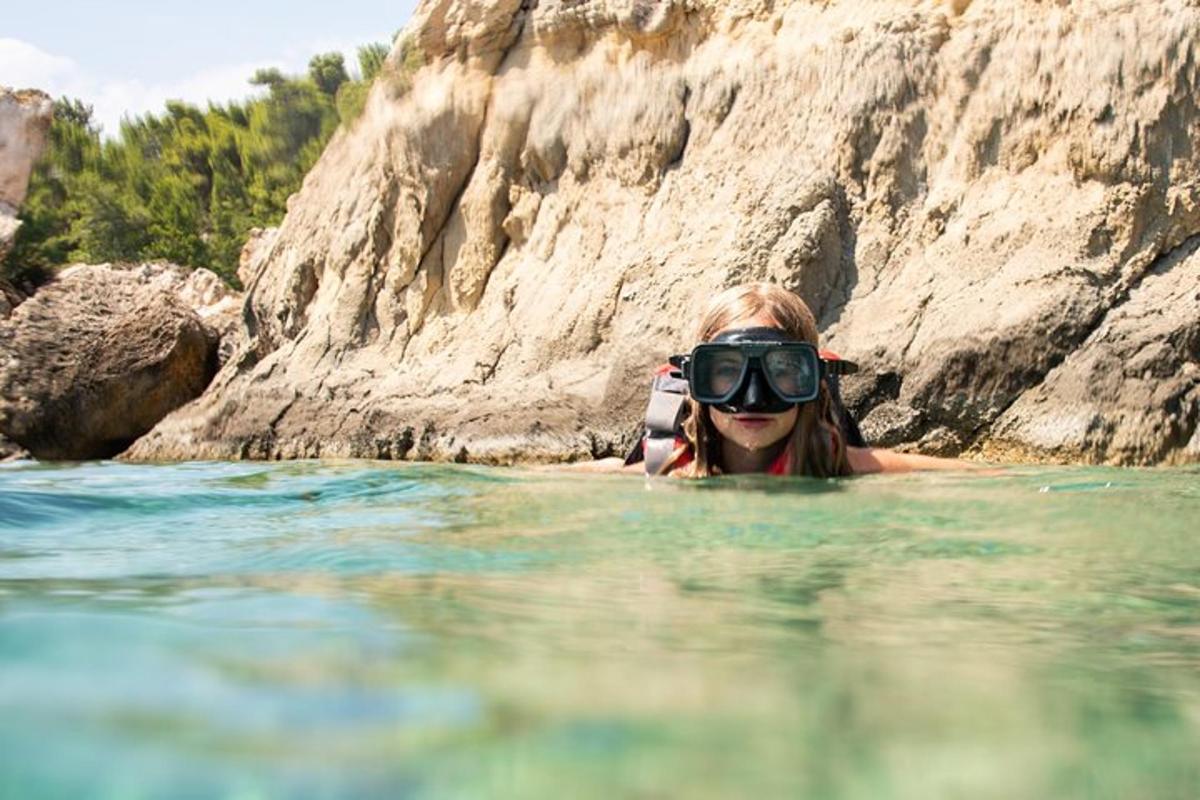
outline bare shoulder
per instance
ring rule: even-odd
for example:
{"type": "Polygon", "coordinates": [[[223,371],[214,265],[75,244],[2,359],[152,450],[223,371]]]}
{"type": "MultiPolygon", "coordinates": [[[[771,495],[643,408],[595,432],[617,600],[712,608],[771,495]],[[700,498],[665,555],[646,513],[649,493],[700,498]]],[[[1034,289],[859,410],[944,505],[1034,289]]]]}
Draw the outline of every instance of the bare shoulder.
{"type": "Polygon", "coordinates": [[[847,447],[847,457],[854,474],[940,470],[978,470],[982,466],[967,461],[904,453],[878,448],[865,448],[847,447]]]}

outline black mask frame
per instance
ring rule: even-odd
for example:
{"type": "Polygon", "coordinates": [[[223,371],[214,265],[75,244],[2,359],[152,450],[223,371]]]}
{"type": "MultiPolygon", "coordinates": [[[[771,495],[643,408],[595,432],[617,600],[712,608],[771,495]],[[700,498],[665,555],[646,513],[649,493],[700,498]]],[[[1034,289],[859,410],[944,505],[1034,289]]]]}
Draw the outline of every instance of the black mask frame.
{"type": "Polygon", "coordinates": [[[712,406],[726,413],[784,413],[796,405],[814,401],[819,397],[821,383],[826,374],[826,364],[815,347],[809,343],[796,340],[784,331],[775,328],[758,327],[725,331],[711,342],[698,345],[690,355],[673,356],[670,362],[681,370],[689,385],[689,393],[699,403],[712,406]],[[736,351],[741,361],[739,377],[727,392],[718,395],[710,391],[695,367],[704,366],[713,356],[736,351]],[[783,352],[805,360],[811,377],[805,384],[802,392],[792,392],[772,377],[772,371],[765,362],[771,352],[783,352]]]}

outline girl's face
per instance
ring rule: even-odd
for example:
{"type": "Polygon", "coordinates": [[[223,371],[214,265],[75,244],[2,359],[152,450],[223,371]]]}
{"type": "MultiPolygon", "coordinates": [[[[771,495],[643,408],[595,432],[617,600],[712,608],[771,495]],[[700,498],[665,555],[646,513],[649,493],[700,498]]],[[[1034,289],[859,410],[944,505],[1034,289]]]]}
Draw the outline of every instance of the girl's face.
{"type": "Polygon", "coordinates": [[[779,414],[746,413],[728,414],[713,408],[708,409],[714,426],[723,438],[748,451],[758,451],[774,445],[789,435],[795,426],[798,416],[798,408],[794,406],[787,411],[779,414]]]}
{"type": "MultiPolygon", "coordinates": [[[[713,407],[707,408],[714,426],[723,438],[748,451],[758,451],[772,446],[789,435],[795,426],[798,416],[798,407],[792,406],[789,410],[776,414],[746,412],[734,414],[725,413],[713,407]]],[[[769,317],[757,316],[736,320],[713,336],[719,335],[726,330],[757,327],[777,327],[778,323],[769,317]]]]}

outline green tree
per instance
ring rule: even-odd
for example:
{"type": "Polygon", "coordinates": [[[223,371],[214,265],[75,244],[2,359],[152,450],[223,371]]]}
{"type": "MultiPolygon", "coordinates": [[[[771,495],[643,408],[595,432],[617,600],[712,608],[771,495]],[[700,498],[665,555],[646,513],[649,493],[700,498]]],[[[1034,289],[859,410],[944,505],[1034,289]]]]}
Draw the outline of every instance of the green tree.
{"type": "Polygon", "coordinates": [[[370,83],[363,81],[347,81],[339,90],[336,97],[336,105],[338,116],[342,124],[348,126],[361,116],[365,108],[370,89],[370,83]]]}
{"type": "Polygon", "coordinates": [[[151,242],[149,229],[150,217],[140,199],[123,192],[118,184],[102,180],[96,174],[83,174],[74,187],[74,195],[66,206],[70,217],[70,235],[75,246],[69,255],[71,260],[94,263],[114,261],[127,261],[136,259],[151,242]]]}
{"type": "Polygon", "coordinates": [[[54,105],[54,119],[65,126],[90,130],[94,129],[93,118],[94,108],[78,100],[64,97],[56,101],[54,105]]]}
{"type": "Polygon", "coordinates": [[[276,68],[259,68],[249,80],[252,85],[269,87],[286,82],[286,79],[282,72],[276,68]]]}
{"type": "MultiPolygon", "coordinates": [[[[123,120],[115,137],[103,141],[88,105],[76,99],[57,100],[46,152],[34,169],[16,243],[0,268],[0,277],[28,288],[48,278],[61,265],[75,261],[127,261],[164,258],[186,265],[209,267],[235,285],[240,250],[251,227],[277,225],[285,213],[287,200],[299,187],[343,117],[364,102],[369,81],[349,81],[341,55],[334,53],[314,57],[307,76],[287,76],[276,69],[258,70],[249,82],[266,90],[265,95],[242,102],[201,108],[184,102],[170,101],[162,112],[123,120]]],[[[383,45],[367,45],[360,54],[360,65],[376,70],[388,53],[383,45]]]]}
{"type": "Polygon", "coordinates": [[[366,83],[373,81],[383,68],[390,50],[388,45],[381,43],[372,43],[358,48],[357,54],[361,75],[361,80],[366,83]]]}
{"type": "Polygon", "coordinates": [[[96,169],[101,150],[98,130],[92,120],[92,107],[79,101],[63,98],[55,102],[54,118],[49,131],[45,156],[38,162],[31,176],[28,193],[19,217],[22,223],[9,254],[0,268],[0,278],[31,288],[47,279],[55,267],[71,260],[78,246],[75,232],[71,230],[70,202],[74,195],[73,188],[78,176],[96,169]]]}
{"type": "Polygon", "coordinates": [[[337,52],[316,55],[309,61],[309,77],[321,92],[331,97],[335,96],[340,86],[349,79],[342,54],[337,52]]]}
{"type": "Polygon", "coordinates": [[[203,235],[207,228],[207,209],[202,196],[197,196],[193,177],[183,173],[167,173],[159,176],[153,186],[147,206],[149,240],[139,250],[139,256],[166,259],[180,264],[199,265],[210,263],[203,235]]]}

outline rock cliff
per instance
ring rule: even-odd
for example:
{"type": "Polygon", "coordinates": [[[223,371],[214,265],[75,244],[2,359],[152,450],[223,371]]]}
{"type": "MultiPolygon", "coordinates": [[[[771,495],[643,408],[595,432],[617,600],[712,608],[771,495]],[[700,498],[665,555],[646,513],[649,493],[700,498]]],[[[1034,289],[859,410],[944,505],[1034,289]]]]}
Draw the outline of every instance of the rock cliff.
{"type": "Polygon", "coordinates": [[[498,461],[593,457],[619,451],[643,410],[649,369],[688,345],[699,307],[720,286],[769,279],[800,291],[817,312],[828,344],[867,369],[846,393],[876,441],[938,452],[1125,463],[1200,460],[1200,175],[1197,44],[1200,8],[1194,0],[1054,2],[727,0],[424,0],[397,46],[359,121],[336,136],[293,200],[283,225],[247,253],[243,345],[200,398],[169,417],[131,451],[137,459],[350,456],[498,461]]]}
{"type": "Polygon", "coordinates": [[[25,197],[32,168],[44,149],[52,114],[52,102],[44,93],[32,90],[14,91],[0,85],[0,261],[6,255],[18,227],[17,212],[25,197]]]}

